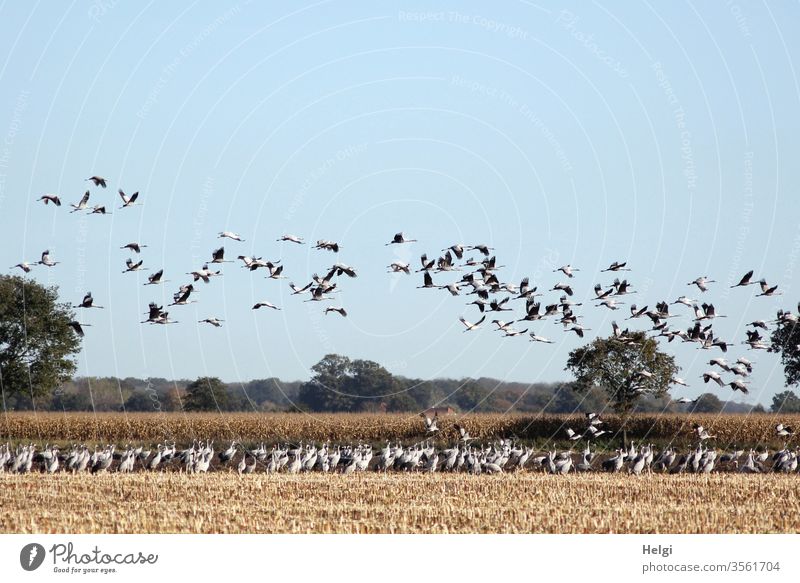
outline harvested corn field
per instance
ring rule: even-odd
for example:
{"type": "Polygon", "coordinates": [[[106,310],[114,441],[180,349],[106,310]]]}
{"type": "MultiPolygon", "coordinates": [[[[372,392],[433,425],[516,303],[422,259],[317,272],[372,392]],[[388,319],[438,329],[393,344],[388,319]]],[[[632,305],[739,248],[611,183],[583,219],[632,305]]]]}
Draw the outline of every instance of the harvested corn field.
{"type": "MultiPolygon", "coordinates": [[[[214,440],[218,443],[234,440],[244,443],[266,443],[310,441],[319,443],[329,440],[335,443],[362,441],[375,443],[390,440],[414,441],[426,437],[424,420],[418,416],[403,414],[199,413],[65,413],[10,413],[0,418],[0,442],[31,441],[43,443],[157,443],[166,440],[188,445],[194,440],[214,440]]],[[[698,423],[715,436],[715,442],[725,448],[733,444],[745,447],[767,446],[774,449],[783,445],[784,439],[775,435],[775,425],[779,422],[795,426],[800,425],[800,414],[769,415],[717,414],[673,415],[632,415],[625,426],[629,438],[638,441],[668,442],[683,445],[695,442],[693,426],[698,423]]],[[[457,438],[455,423],[461,424],[475,440],[489,440],[506,437],[533,442],[564,441],[566,427],[578,428],[586,422],[581,415],[472,414],[466,417],[444,416],[438,418],[439,433],[435,437],[444,442],[457,438]]],[[[603,415],[606,436],[601,442],[621,437],[621,420],[615,414],[603,415]]]]}
{"type": "Polygon", "coordinates": [[[475,476],[456,474],[362,474],[248,475],[222,472],[204,475],[188,475],[183,473],[76,475],[0,475],[0,533],[564,533],[800,533],[800,496],[795,475],[683,475],[677,476],[608,474],[559,476],[528,473],[475,476]]]}

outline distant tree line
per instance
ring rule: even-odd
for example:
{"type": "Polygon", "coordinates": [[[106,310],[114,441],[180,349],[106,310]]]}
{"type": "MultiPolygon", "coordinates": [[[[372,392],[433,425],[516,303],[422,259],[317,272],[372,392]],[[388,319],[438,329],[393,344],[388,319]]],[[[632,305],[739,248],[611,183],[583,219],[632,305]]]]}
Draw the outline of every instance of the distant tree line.
{"type": "MultiPolygon", "coordinates": [[[[120,411],[137,412],[218,411],[397,412],[417,412],[433,407],[451,407],[458,412],[481,412],[568,413],[613,410],[608,393],[597,387],[585,387],[578,391],[574,383],[534,383],[508,382],[490,378],[422,380],[393,375],[376,362],[329,354],[312,368],[312,377],[307,381],[285,381],[275,378],[258,379],[243,383],[225,383],[215,377],[202,377],[193,381],[150,378],[80,377],[63,383],[50,395],[36,397],[36,410],[65,411],[120,411]]],[[[724,401],[707,392],[695,404],[679,405],[667,395],[639,398],[633,407],[633,412],[760,412],[764,407],[724,401]]],[[[785,412],[800,411],[800,399],[790,390],[773,398],[773,408],[785,412]]],[[[6,409],[11,410],[28,410],[34,408],[30,396],[17,393],[6,397],[6,409]]]]}
{"type": "MultiPolygon", "coordinates": [[[[291,404],[296,398],[301,382],[286,382],[276,378],[258,379],[243,383],[223,383],[218,379],[212,379],[210,392],[208,379],[202,378],[193,382],[185,379],[171,380],[156,378],[77,377],[60,385],[49,395],[43,395],[35,399],[35,409],[45,411],[103,411],[156,412],[217,410],[228,411],[280,411],[293,409],[291,404]]],[[[6,396],[6,408],[10,410],[31,410],[34,404],[29,396],[22,392],[6,396]]]]}
{"type": "MultiPolygon", "coordinates": [[[[576,380],[565,383],[522,383],[480,378],[422,380],[393,375],[377,363],[329,353],[313,367],[310,380],[289,382],[274,378],[258,379],[243,383],[223,383],[219,378],[203,377],[194,381],[157,378],[72,377],[76,368],[75,358],[80,348],[82,332],[69,303],[59,303],[57,287],[45,287],[27,278],[0,275],[0,393],[4,410],[105,411],[309,411],[313,412],[418,411],[436,406],[451,407],[462,412],[530,412],[565,413],[613,410],[626,416],[633,412],[671,412],[691,410],[701,412],[762,412],[764,407],[723,401],[708,392],[693,403],[682,405],[674,402],[668,394],[675,374],[680,370],[673,357],[660,351],[658,343],[644,333],[623,331],[608,338],[598,338],[570,353],[566,368],[576,380]]],[[[800,327],[793,313],[780,311],[778,325],[771,335],[770,350],[780,354],[788,387],[800,384],[800,327]]],[[[800,398],[788,389],[774,396],[771,407],[774,412],[800,412],[800,398]]]]}

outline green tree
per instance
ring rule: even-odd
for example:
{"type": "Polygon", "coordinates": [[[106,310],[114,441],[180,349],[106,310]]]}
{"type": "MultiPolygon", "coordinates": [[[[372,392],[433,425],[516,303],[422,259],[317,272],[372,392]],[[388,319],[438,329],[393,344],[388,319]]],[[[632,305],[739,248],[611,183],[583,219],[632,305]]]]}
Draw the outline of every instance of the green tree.
{"type": "MultiPolygon", "coordinates": [[[[656,398],[667,395],[672,380],[680,369],[676,363],[674,357],[660,351],[656,340],[650,338],[643,332],[627,332],[624,339],[613,337],[596,339],[587,345],[577,348],[570,352],[565,370],[571,371],[575,378],[574,389],[582,394],[594,388],[600,388],[607,393],[610,405],[622,416],[623,426],[640,397],[646,394],[656,398]]],[[[626,442],[628,436],[623,433],[626,442]]]]}
{"type": "Polygon", "coordinates": [[[186,387],[188,384],[184,386],[180,386],[174,384],[162,394],[163,396],[163,410],[180,412],[183,411],[183,406],[186,395],[186,387]]]}
{"type": "Polygon", "coordinates": [[[351,361],[346,357],[334,354],[327,354],[311,368],[313,375],[310,380],[301,385],[298,395],[298,401],[301,406],[312,411],[342,411],[351,410],[354,401],[345,392],[344,384],[348,375],[351,361]]]}
{"type": "Polygon", "coordinates": [[[74,315],[68,304],[58,302],[57,287],[45,287],[33,281],[14,276],[0,276],[0,387],[4,395],[23,394],[36,397],[50,394],[53,389],[71,378],[76,368],[74,356],[80,349],[80,339],[70,325],[74,315]]]}
{"type": "MultiPolygon", "coordinates": [[[[547,404],[546,411],[549,413],[567,413],[571,414],[580,411],[581,401],[581,397],[570,384],[565,384],[554,390],[552,395],[547,404]]],[[[584,391],[585,394],[590,391],[584,391]]]]}
{"type": "Polygon", "coordinates": [[[51,410],[76,411],[92,411],[92,403],[88,393],[79,389],[73,382],[68,382],[58,388],[54,391],[51,406],[51,410]]]}
{"type": "Polygon", "coordinates": [[[447,392],[443,390],[438,381],[427,381],[419,379],[411,379],[400,377],[405,384],[408,396],[416,403],[416,407],[420,410],[424,410],[442,402],[447,399],[447,392]]]}
{"type": "Polygon", "coordinates": [[[390,412],[404,412],[419,411],[421,408],[417,402],[406,392],[400,392],[383,400],[386,406],[386,410],[390,412]]]}
{"type": "Polygon", "coordinates": [[[223,411],[228,410],[229,402],[229,394],[226,386],[219,378],[213,377],[202,377],[189,384],[186,388],[186,395],[183,401],[183,406],[185,411],[223,411]]]}
{"type": "Polygon", "coordinates": [[[119,411],[135,388],[126,381],[113,377],[81,377],[72,380],[76,394],[88,397],[90,404],[88,410],[101,411],[119,411]]]}
{"type": "Polygon", "coordinates": [[[452,397],[459,409],[463,412],[480,412],[485,411],[489,408],[491,399],[490,390],[471,380],[464,379],[460,382],[460,386],[452,397]]]}
{"type": "Polygon", "coordinates": [[[555,384],[547,388],[547,392],[542,395],[545,400],[539,407],[533,410],[549,413],[584,413],[605,411],[608,407],[606,392],[596,387],[591,388],[579,394],[575,389],[573,382],[560,384],[555,384]]]}
{"type": "Polygon", "coordinates": [[[670,397],[666,394],[660,397],[655,397],[645,394],[635,403],[633,411],[637,413],[655,413],[659,414],[676,412],[678,410],[670,397]]]}
{"type": "MultiPolygon", "coordinates": [[[[770,351],[780,353],[781,357],[781,362],[784,366],[784,370],[787,386],[797,386],[800,382],[800,322],[787,322],[778,325],[771,335],[771,344],[770,351]]],[[[800,311],[800,304],[798,304],[798,311],[800,311]]]]}
{"type": "Polygon", "coordinates": [[[124,403],[124,409],[129,412],[153,412],[162,410],[163,406],[157,393],[153,390],[134,390],[124,403]]]}
{"type": "Polygon", "coordinates": [[[328,354],[310,369],[314,374],[309,381],[301,385],[298,396],[299,403],[308,410],[317,411],[360,411],[377,410],[383,402],[391,410],[408,410],[411,401],[405,393],[405,384],[377,363],[366,360],[351,360],[346,357],[334,354],[328,354]]]}
{"type": "Polygon", "coordinates": [[[791,390],[787,390],[773,396],[771,408],[771,411],[777,413],[800,413],[800,398],[791,390]]]}
{"type": "Polygon", "coordinates": [[[290,399],[297,397],[291,383],[287,383],[276,378],[270,378],[266,379],[255,379],[245,384],[242,389],[246,395],[248,400],[253,402],[260,406],[268,405],[286,408],[290,405],[290,399]]]}
{"type": "Polygon", "coordinates": [[[695,403],[688,406],[689,411],[700,413],[718,413],[723,410],[724,404],[717,396],[711,393],[705,393],[700,395],[695,403]]]}
{"type": "Polygon", "coordinates": [[[348,373],[343,384],[345,392],[351,396],[354,401],[352,407],[356,410],[373,409],[384,399],[402,391],[402,387],[387,370],[375,362],[361,359],[350,361],[348,373]]]}

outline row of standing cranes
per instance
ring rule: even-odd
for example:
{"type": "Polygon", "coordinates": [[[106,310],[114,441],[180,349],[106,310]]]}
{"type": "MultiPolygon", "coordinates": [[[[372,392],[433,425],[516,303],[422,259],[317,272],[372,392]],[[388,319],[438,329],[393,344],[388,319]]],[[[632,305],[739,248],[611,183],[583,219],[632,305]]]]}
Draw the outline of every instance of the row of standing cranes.
{"type": "Polygon", "coordinates": [[[213,441],[195,441],[190,447],[179,450],[173,444],[165,443],[146,449],[129,445],[118,451],[113,444],[92,449],[84,445],[74,445],[62,453],[57,446],[48,445],[39,452],[32,443],[13,448],[8,444],[0,445],[0,473],[92,473],[150,471],[176,471],[199,474],[215,471],[237,471],[240,475],[258,472],[296,474],[313,472],[349,474],[367,471],[390,472],[462,472],[470,474],[492,474],[525,470],[559,474],[591,472],[626,472],[633,475],[656,472],[669,474],[725,472],[756,473],[798,473],[798,458],[800,447],[791,448],[786,446],[776,451],[735,449],[721,452],[701,442],[682,451],[671,445],[659,450],[651,443],[619,448],[610,454],[600,455],[587,443],[581,452],[549,450],[540,452],[509,439],[499,439],[480,446],[460,440],[452,445],[438,447],[429,439],[409,445],[388,441],[380,449],[365,443],[340,445],[304,443],[296,444],[277,444],[269,448],[262,443],[248,448],[234,441],[225,449],[215,454],[213,441]]]}

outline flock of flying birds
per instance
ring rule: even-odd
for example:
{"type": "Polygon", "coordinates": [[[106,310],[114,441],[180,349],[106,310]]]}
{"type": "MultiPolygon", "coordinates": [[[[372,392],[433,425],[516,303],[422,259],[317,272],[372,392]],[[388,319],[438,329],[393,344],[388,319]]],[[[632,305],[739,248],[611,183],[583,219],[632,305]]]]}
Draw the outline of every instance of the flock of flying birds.
{"type": "MultiPolygon", "coordinates": [[[[491,247],[484,245],[468,246],[457,244],[441,250],[445,253],[436,259],[429,259],[426,254],[421,255],[419,272],[423,272],[423,289],[445,289],[453,296],[476,296],[467,305],[474,305],[482,315],[474,323],[461,316],[464,332],[471,332],[481,327],[489,314],[495,331],[505,337],[524,337],[527,333],[531,342],[550,343],[554,341],[530,329],[544,320],[550,319],[561,325],[565,333],[574,333],[582,339],[589,329],[580,324],[582,316],[575,313],[575,308],[584,304],[570,300],[575,293],[572,281],[579,269],[568,264],[552,270],[568,278],[541,292],[525,276],[518,285],[501,281],[498,275],[499,265],[491,247]],[[465,273],[456,281],[435,285],[433,274],[453,271],[465,273]],[[550,303],[539,300],[544,291],[560,294],[559,299],[550,303]],[[516,317],[502,315],[514,311],[513,301],[521,303],[522,313],[516,317]],[[478,251],[483,257],[477,261],[463,256],[470,251],[478,251]]],[[[682,295],[672,302],[658,301],[653,310],[647,305],[630,304],[628,320],[649,320],[648,333],[655,338],[693,343],[700,349],[717,349],[724,353],[734,345],[717,336],[713,328],[715,319],[727,317],[718,313],[712,302],[702,302],[682,295]],[[671,321],[680,315],[669,311],[672,305],[686,306],[691,324],[686,328],[671,326],[671,321]]],[[[717,356],[707,361],[711,368],[700,376],[705,383],[714,382],[721,387],[728,386],[734,391],[749,392],[747,379],[753,371],[753,362],[743,355],[731,363],[723,356],[717,356]],[[727,381],[721,376],[728,372],[734,376],[727,381]]],[[[610,284],[596,283],[593,288],[594,297],[590,300],[593,307],[615,311],[625,304],[620,298],[637,293],[627,278],[620,279],[622,273],[631,271],[626,262],[615,261],[600,272],[616,275],[610,284]]],[[[778,310],[774,321],[756,320],[749,323],[744,343],[751,350],[771,350],[771,345],[759,330],[769,331],[769,324],[796,324],[800,318],[800,302],[796,312],[778,310]]],[[[777,285],[770,285],[764,278],[754,281],[752,269],[730,288],[740,288],[758,284],[761,290],[757,297],[782,296],[777,285]]],[[[612,321],[612,336],[617,342],[635,344],[630,332],[612,321]]],[[[715,280],[702,276],[685,284],[696,287],[700,294],[706,293],[715,280]]],[[[409,264],[396,262],[390,266],[391,271],[411,273],[409,264]]],[[[653,372],[644,369],[635,372],[643,379],[651,377],[653,372]]],[[[392,243],[409,242],[399,232],[392,243]]],[[[683,378],[673,378],[673,384],[689,386],[683,378]]],[[[686,404],[698,401],[684,397],[677,401],[686,404]]],[[[645,386],[637,390],[641,394],[649,392],[645,386]]]]}
{"type": "MultiPolygon", "coordinates": [[[[586,448],[577,462],[571,452],[549,452],[536,456],[533,449],[502,439],[477,448],[465,427],[454,424],[456,445],[438,450],[429,440],[439,434],[438,416],[424,416],[426,440],[410,446],[389,443],[377,454],[368,443],[344,446],[302,444],[248,449],[235,442],[216,455],[221,467],[226,467],[241,452],[238,473],[252,473],[260,463],[267,472],[337,471],[348,473],[369,469],[384,470],[463,471],[471,473],[496,473],[531,466],[556,474],[590,470],[626,471],[710,472],[718,466],[743,472],[797,471],[799,450],[784,449],[775,453],[734,451],[720,455],[702,443],[715,437],[700,425],[693,428],[700,445],[680,456],[671,446],[658,453],[651,444],[619,450],[593,467],[596,455],[588,444],[607,433],[597,413],[588,413],[586,430],[565,429],[568,441],[586,440],[586,448]]],[[[500,280],[498,261],[490,246],[454,244],[432,258],[422,253],[418,270],[398,259],[387,266],[388,272],[401,275],[422,274],[420,289],[440,290],[465,299],[482,315],[474,323],[460,316],[465,333],[480,329],[489,316],[496,332],[505,337],[529,337],[531,342],[548,344],[554,341],[530,329],[548,319],[562,325],[563,331],[583,338],[590,329],[580,324],[583,317],[574,310],[584,304],[570,300],[576,294],[572,282],[580,270],[567,264],[554,270],[566,279],[540,291],[525,276],[518,285],[500,280]],[[559,295],[550,304],[539,299],[545,292],[559,295]],[[473,251],[479,258],[465,257],[473,251]],[[521,310],[513,316],[516,304],[521,310]]],[[[189,472],[208,472],[214,458],[213,441],[205,441],[181,451],[166,442],[148,451],[130,446],[118,453],[113,445],[92,452],[83,444],[63,453],[50,444],[38,453],[34,445],[0,446],[0,471],[26,472],[38,461],[43,471],[135,471],[137,463],[142,469],[157,470],[172,462],[189,472]]],[[[700,302],[683,295],[671,302],[659,300],[653,308],[630,303],[628,320],[648,321],[646,332],[655,338],[693,343],[700,349],[726,352],[734,345],[717,336],[713,328],[716,318],[724,318],[711,302],[700,302]],[[688,328],[671,325],[678,315],[669,311],[678,304],[690,321],[688,328]]],[[[334,301],[342,277],[357,278],[356,268],[337,261],[320,276],[316,272],[304,286],[288,283],[293,295],[308,296],[307,302],[334,301]]],[[[712,382],[746,394],[754,363],[743,355],[731,363],[722,355],[709,359],[710,369],[701,376],[705,383],[712,382]],[[733,375],[727,382],[722,374],[733,375]]],[[[637,293],[633,284],[621,275],[631,271],[626,262],[615,261],[600,272],[615,276],[610,284],[595,283],[592,307],[618,311],[625,297],[637,293]]],[[[228,262],[222,245],[201,268],[186,272],[192,281],[179,286],[168,307],[192,304],[197,281],[207,283],[223,273],[210,267],[228,262]]],[[[744,343],[751,350],[770,350],[770,345],[760,331],[768,331],[770,324],[796,324],[800,318],[800,303],[797,312],[778,310],[775,320],[750,321],[744,343]]],[[[237,255],[242,267],[252,272],[264,269],[267,279],[287,279],[282,261],[268,261],[262,257],[237,255]]],[[[731,288],[760,287],[759,297],[778,296],[783,292],[763,278],[755,281],[750,270],[731,288]]],[[[163,307],[151,301],[143,323],[163,325],[177,323],[163,307]]],[[[89,206],[91,191],[87,191],[71,212],[108,215],[105,204],[89,206]]],[[[37,263],[22,262],[14,266],[27,274],[37,265],[52,268],[59,264],[46,249],[37,263]]],[[[631,332],[612,321],[612,338],[621,343],[632,343],[631,332]]],[[[716,281],[704,275],[686,284],[705,294],[716,281]]],[[[335,241],[318,240],[313,248],[338,254],[343,247],[335,241]]],[[[147,271],[143,260],[126,259],[124,273],[147,271]]],[[[161,268],[147,276],[146,286],[168,283],[161,268]]],[[[88,291],[75,309],[102,308],[88,291]]],[[[119,189],[123,209],[138,205],[138,191],[129,196],[119,189]]],[[[131,241],[120,248],[139,256],[147,245],[131,241]]],[[[416,242],[399,232],[384,245],[403,245],[416,242]]],[[[792,438],[794,431],[781,423],[775,429],[777,437],[792,438]]],[[[243,243],[244,239],[236,233],[222,230],[217,237],[243,243]]],[[[327,304],[324,313],[348,316],[346,308],[327,304]]],[[[60,197],[47,193],[37,200],[60,207],[60,197]]],[[[285,234],[277,241],[303,245],[303,237],[285,234]]],[[[211,316],[198,322],[221,328],[224,320],[211,316]]],[[[108,180],[99,175],[90,178],[94,186],[106,189],[108,180]]],[[[251,308],[282,309],[264,299],[251,308]]],[[[86,324],[74,321],[69,324],[80,337],[86,324]]],[[[672,383],[689,386],[682,378],[675,378],[672,383]]],[[[644,379],[653,373],[643,369],[638,372],[644,379]]],[[[677,401],[688,404],[696,400],[682,398],[677,401]]]]}
{"type": "MultiPolygon", "coordinates": [[[[394,261],[387,266],[389,273],[410,275],[414,272],[423,274],[420,289],[444,290],[451,295],[472,299],[467,304],[480,312],[480,318],[472,322],[462,315],[459,319],[466,332],[473,332],[482,327],[490,313],[496,331],[506,337],[529,337],[531,342],[549,344],[555,341],[530,329],[549,319],[561,325],[565,333],[573,333],[582,338],[589,329],[580,324],[583,317],[574,310],[584,304],[570,300],[575,292],[572,281],[580,270],[568,264],[553,270],[567,278],[540,292],[526,276],[516,285],[500,279],[499,270],[504,266],[498,264],[493,248],[483,244],[470,245],[454,244],[432,258],[422,253],[418,270],[404,261],[394,261]],[[546,291],[560,296],[549,303],[539,299],[546,291]],[[451,274],[450,281],[433,281],[447,274],[451,274]],[[520,305],[521,313],[513,317],[514,305],[520,305]],[[480,258],[464,257],[473,251],[480,258]]],[[[713,327],[715,320],[724,317],[711,302],[702,302],[683,295],[671,302],[661,300],[652,308],[630,303],[628,320],[644,320],[650,323],[647,332],[656,338],[693,343],[700,349],[717,349],[724,353],[733,345],[715,334],[713,327]],[[685,328],[670,325],[678,315],[669,311],[675,305],[682,306],[691,323],[685,328]]],[[[595,283],[590,303],[593,307],[615,311],[625,304],[621,299],[636,293],[634,285],[621,275],[631,271],[626,262],[615,261],[601,271],[615,277],[609,284],[595,283]]],[[[334,301],[342,276],[357,278],[356,268],[337,261],[320,276],[315,273],[302,287],[289,282],[292,295],[307,295],[310,302],[334,301]]],[[[702,380],[748,394],[748,378],[753,369],[753,362],[742,355],[730,364],[723,355],[709,359],[710,369],[702,375],[702,380]],[[722,374],[732,374],[728,381],[722,374]]],[[[197,269],[185,273],[192,280],[179,286],[167,308],[195,303],[195,284],[201,280],[206,284],[223,272],[209,267],[233,261],[225,259],[225,247],[221,246],[210,253],[210,260],[197,269]]],[[[744,344],[752,350],[770,350],[770,344],[761,331],[769,331],[769,324],[795,324],[800,316],[800,302],[796,313],[779,309],[774,320],[756,320],[749,323],[744,344]]],[[[272,261],[255,256],[237,255],[243,267],[252,272],[265,269],[267,279],[279,280],[287,278],[280,260],[272,261]]],[[[770,285],[764,277],[755,281],[752,269],[730,288],[744,288],[757,284],[760,289],[759,297],[781,296],[778,285],[770,285]]],[[[143,323],[163,325],[177,323],[163,306],[150,301],[143,323]]],[[[73,213],[108,214],[105,203],[89,207],[91,192],[87,190],[79,202],[70,205],[73,213]]],[[[21,262],[14,266],[27,274],[37,265],[52,268],[60,264],[52,258],[49,250],[45,250],[37,263],[21,262]]],[[[704,295],[716,281],[703,276],[687,283],[704,295]]],[[[631,343],[630,332],[612,321],[612,336],[621,343],[631,343]]],[[[129,196],[120,188],[121,210],[140,204],[138,191],[129,196]]],[[[313,248],[338,254],[343,247],[335,241],[318,240],[313,248]]],[[[143,261],[128,257],[123,274],[148,270],[143,261]]],[[[88,291],[81,301],[72,307],[79,309],[102,308],[88,291]]],[[[147,276],[146,286],[168,283],[162,268],[147,276]]],[[[398,232],[385,245],[403,245],[417,242],[398,232]]],[[[55,194],[46,194],[37,199],[47,205],[61,206],[61,199],[55,194]]],[[[147,245],[131,241],[121,247],[138,256],[147,245]]],[[[300,237],[286,233],[277,240],[300,245],[306,242],[300,237]]],[[[346,317],[349,312],[342,306],[327,305],[324,311],[346,317]]],[[[236,233],[222,230],[217,237],[237,242],[245,241],[236,233]]],[[[266,299],[252,305],[253,310],[264,308],[275,310],[282,309],[266,299]]],[[[98,175],[87,179],[96,187],[106,189],[108,180],[98,175]]],[[[211,316],[198,322],[221,328],[224,320],[211,316]]],[[[73,321],[69,324],[79,336],[83,336],[86,323],[73,321]]],[[[682,378],[674,378],[674,384],[689,386],[682,378]]],[[[641,370],[642,379],[651,376],[650,371],[641,370]]],[[[691,399],[683,398],[679,402],[690,403],[691,399]]]]}
{"type": "MultiPolygon", "coordinates": [[[[322,278],[315,273],[311,282],[301,288],[290,282],[293,295],[309,294],[310,298],[305,301],[322,301],[335,299],[330,294],[338,291],[335,279],[343,275],[353,278],[357,276],[355,269],[342,263],[335,263],[322,278]]],[[[225,259],[225,247],[221,246],[211,252],[211,259],[198,268],[186,273],[193,281],[181,285],[173,295],[173,302],[167,306],[182,306],[197,302],[192,298],[197,281],[209,283],[211,278],[222,275],[221,269],[213,270],[209,265],[233,262],[225,259]]],[[[264,269],[268,272],[267,279],[277,280],[286,278],[282,273],[284,268],[280,261],[271,261],[258,257],[240,255],[236,258],[242,262],[242,266],[250,271],[264,269]]],[[[179,322],[169,317],[169,312],[155,302],[149,302],[147,317],[142,323],[167,325],[179,322]]],[[[91,191],[87,190],[79,202],[71,205],[72,213],[82,211],[89,214],[112,214],[106,210],[106,204],[89,207],[91,191]]],[[[23,261],[11,267],[20,269],[27,275],[35,266],[40,265],[51,268],[61,263],[52,259],[50,251],[45,249],[38,262],[23,261]]],[[[148,270],[143,259],[135,260],[129,257],[125,262],[123,274],[148,270]]],[[[129,196],[120,188],[119,195],[122,201],[122,209],[142,204],[137,202],[139,195],[138,191],[129,196]]],[[[171,281],[164,278],[164,269],[160,269],[147,276],[146,286],[163,284],[171,281]]],[[[88,309],[105,307],[95,303],[91,292],[87,292],[81,301],[72,307],[88,309]]],[[[339,253],[339,243],[320,239],[314,248],[339,253]]],[[[60,197],[54,194],[44,194],[37,200],[58,207],[62,205],[60,197]]],[[[136,242],[131,242],[120,247],[138,255],[149,246],[136,242]]],[[[239,242],[245,242],[238,234],[228,231],[221,231],[217,237],[239,242]]],[[[93,176],[86,180],[103,189],[107,187],[108,179],[100,176],[93,176]]],[[[69,322],[75,333],[82,337],[85,333],[83,328],[92,325],[75,321],[69,322]]],[[[277,241],[304,244],[303,238],[287,234],[280,237],[277,241]]],[[[264,300],[256,303],[251,309],[269,308],[275,310],[282,309],[271,302],[264,300]]],[[[199,321],[220,328],[224,320],[212,316],[199,321]]],[[[343,307],[327,306],[324,313],[336,313],[347,317],[347,312],[343,307]]]]}

